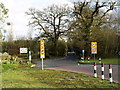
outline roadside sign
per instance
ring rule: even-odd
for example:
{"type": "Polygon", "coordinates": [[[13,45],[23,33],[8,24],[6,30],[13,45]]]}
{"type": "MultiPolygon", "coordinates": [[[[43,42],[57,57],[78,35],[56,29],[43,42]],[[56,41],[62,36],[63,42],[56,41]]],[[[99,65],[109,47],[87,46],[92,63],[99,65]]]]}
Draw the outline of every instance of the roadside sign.
{"type": "Polygon", "coordinates": [[[45,58],[45,54],[44,45],[44,40],[40,40],[40,57],[41,59],[45,58]]]}
{"type": "Polygon", "coordinates": [[[20,48],[20,53],[28,53],[28,49],[26,48],[20,48]]]}
{"type": "Polygon", "coordinates": [[[93,54],[97,54],[97,42],[91,42],[91,53],[93,54]]]}

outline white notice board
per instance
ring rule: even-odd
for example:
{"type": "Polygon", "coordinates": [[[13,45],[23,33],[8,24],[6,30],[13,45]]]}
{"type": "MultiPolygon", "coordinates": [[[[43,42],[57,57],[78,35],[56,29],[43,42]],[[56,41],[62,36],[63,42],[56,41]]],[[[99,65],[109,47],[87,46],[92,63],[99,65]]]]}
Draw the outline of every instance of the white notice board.
{"type": "Polygon", "coordinates": [[[28,53],[28,49],[26,48],[20,48],[20,53],[28,53]]]}

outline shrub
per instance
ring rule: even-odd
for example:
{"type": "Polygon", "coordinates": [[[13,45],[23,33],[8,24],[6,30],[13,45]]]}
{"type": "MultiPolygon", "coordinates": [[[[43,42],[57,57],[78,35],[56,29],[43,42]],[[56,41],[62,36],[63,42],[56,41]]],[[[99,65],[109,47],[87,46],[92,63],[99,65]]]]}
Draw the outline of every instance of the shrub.
{"type": "Polygon", "coordinates": [[[66,45],[64,41],[60,40],[57,42],[56,54],[55,55],[55,50],[53,42],[49,41],[45,43],[46,55],[47,58],[50,58],[50,56],[55,56],[53,55],[61,56],[65,56],[65,51],[66,53],[65,48],[66,50],[66,45]]]}
{"type": "Polygon", "coordinates": [[[9,61],[11,57],[11,55],[9,55],[9,54],[5,52],[6,53],[1,54],[3,53],[0,53],[0,57],[3,57],[0,59],[5,60],[9,61]]]}

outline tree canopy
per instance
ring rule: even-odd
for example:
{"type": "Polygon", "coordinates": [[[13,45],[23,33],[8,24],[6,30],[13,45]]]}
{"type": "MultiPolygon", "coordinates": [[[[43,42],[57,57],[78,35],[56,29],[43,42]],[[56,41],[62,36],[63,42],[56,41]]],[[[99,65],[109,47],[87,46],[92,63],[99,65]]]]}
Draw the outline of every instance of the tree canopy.
{"type": "MultiPolygon", "coordinates": [[[[45,10],[37,10],[32,8],[28,10],[30,11],[26,12],[26,14],[30,16],[31,20],[30,18],[29,25],[31,25],[36,29],[40,30],[41,32],[39,33],[41,33],[40,37],[43,37],[48,39],[53,42],[54,48],[55,48],[56,48],[58,39],[62,36],[66,34],[69,29],[68,26],[68,24],[70,20],[69,16],[70,14],[70,9],[67,5],[61,6],[53,5],[49,7],[44,9],[45,10]]],[[[57,49],[55,49],[53,49],[55,50],[57,49]]]]}
{"type": "MultiPolygon", "coordinates": [[[[115,9],[116,2],[98,2],[100,1],[94,2],[89,2],[83,1],[85,2],[75,2],[74,5],[74,9],[73,13],[75,18],[74,19],[71,24],[71,26],[74,28],[71,28],[71,32],[69,33],[70,39],[71,40],[72,40],[74,44],[74,48],[76,51],[80,51],[77,53],[80,53],[83,48],[85,50],[87,55],[90,55],[90,42],[95,41],[99,43],[100,47],[99,46],[98,47],[98,51],[99,49],[102,53],[103,48],[101,48],[101,46],[103,46],[108,47],[106,43],[106,37],[111,38],[113,37],[115,38],[110,40],[116,41],[116,24],[118,23],[114,21],[117,20],[113,17],[114,15],[115,14],[109,12],[112,11],[115,9]],[[114,35],[111,37],[112,33],[114,35]],[[76,44],[79,43],[78,45],[76,44]],[[110,34],[111,32],[111,36],[110,34]]],[[[109,40],[109,44],[110,46],[110,42],[109,40]]],[[[116,42],[113,43],[116,44],[116,42]]],[[[115,44],[114,46],[116,46],[115,44]]]]}

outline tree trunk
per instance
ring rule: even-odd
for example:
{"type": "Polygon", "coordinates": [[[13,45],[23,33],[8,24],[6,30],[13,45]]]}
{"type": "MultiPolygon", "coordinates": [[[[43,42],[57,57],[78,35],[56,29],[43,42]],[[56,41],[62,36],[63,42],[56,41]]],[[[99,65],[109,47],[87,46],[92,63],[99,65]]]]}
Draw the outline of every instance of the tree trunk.
{"type": "Polygon", "coordinates": [[[54,55],[57,56],[57,41],[58,41],[57,37],[56,37],[53,42],[54,44],[54,55]]]}

